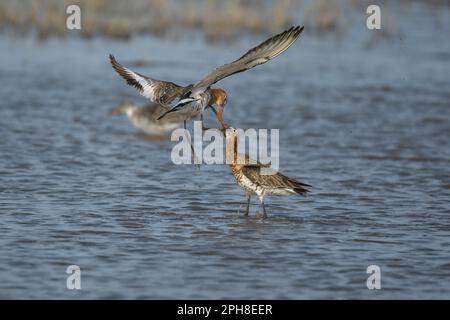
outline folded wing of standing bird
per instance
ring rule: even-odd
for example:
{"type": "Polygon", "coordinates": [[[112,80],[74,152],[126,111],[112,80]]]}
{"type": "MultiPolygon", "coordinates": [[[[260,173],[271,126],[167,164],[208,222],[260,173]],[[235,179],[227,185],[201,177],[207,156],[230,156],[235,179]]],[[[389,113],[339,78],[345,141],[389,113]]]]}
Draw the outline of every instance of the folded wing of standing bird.
{"type": "Polygon", "coordinates": [[[258,164],[256,165],[244,165],[242,168],[242,173],[252,182],[264,188],[270,188],[272,191],[281,190],[292,193],[296,193],[300,195],[305,195],[310,191],[306,188],[312,186],[288,177],[278,172],[273,174],[267,175],[261,175],[261,167],[264,165],[258,164]]]}

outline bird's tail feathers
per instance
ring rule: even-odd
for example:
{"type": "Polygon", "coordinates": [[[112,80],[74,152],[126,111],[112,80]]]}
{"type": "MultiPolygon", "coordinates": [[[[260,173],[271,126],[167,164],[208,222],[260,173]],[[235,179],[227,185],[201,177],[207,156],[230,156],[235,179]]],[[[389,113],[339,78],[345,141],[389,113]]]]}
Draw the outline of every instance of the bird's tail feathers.
{"type": "Polygon", "coordinates": [[[295,187],[297,188],[293,188],[293,191],[298,194],[303,196],[307,195],[308,191],[309,192],[311,191],[307,189],[302,187],[295,187]]]}
{"type": "Polygon", "coordinates": [[[307,188],[312,188],[312,186],[299,181],[293,181],[294,183],[293,189],[292,190],[296,193],[303,196],[308,195],[306,194],[310,192],[311,191],[307,188]]]}

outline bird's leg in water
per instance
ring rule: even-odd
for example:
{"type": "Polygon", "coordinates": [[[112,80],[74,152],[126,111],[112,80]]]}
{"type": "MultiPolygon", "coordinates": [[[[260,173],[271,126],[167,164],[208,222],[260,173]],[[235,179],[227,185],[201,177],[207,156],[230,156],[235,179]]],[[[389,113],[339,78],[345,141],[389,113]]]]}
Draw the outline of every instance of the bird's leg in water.
{"type": "Polygon", "coordinates": [[[249,214],[250,203],[251,197],[251,192],[247,191],[246,194],[247,201],[246,210],[244,214],[244,216],[248,216],[249,214]]]}
{"type": "Polygon", "coordinates": [[[200,170],[200,164],[198,164],[198,159],[196,155],[194,147],[187,135],[186,132],[186,120],[184,120],[184,124],[185,136],[187,140],[188,140],[191,148],[192,153],[191,158],[193,162],[196,166],[197,170],[200,170]]]}
{"type": "Polygon", "coordinates": [[[267,218],[267,214],[265,208],[264,200],[264,196],[261,196],[260,199],[261,205],[263,212],[263,218],[265,219],[267,218]]]}

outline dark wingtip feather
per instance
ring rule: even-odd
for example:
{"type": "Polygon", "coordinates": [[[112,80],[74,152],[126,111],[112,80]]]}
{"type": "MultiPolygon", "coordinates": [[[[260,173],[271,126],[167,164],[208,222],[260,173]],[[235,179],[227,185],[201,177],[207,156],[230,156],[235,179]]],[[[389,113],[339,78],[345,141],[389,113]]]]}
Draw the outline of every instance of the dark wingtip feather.
{"type": "Polygon", "coordinates": [[[304,26],[296,26],[292,33],[294,38],[298,38],[304,29],[304,26]]]}
{"type": "Polygon", "coordinates": [[[307,187],[312,188],[312,186],[308,184],[300,182],[298,183],[303,187],[307,187]]]}
{"type": "Polygon", "coordinates": [[[119,72],[118,68],[119,68],[120,65],[119,64],[115,58],[112,54],[109,54],[109,58],[110,62],[114,69],[115,69],[119,72]]]}
{"type": "Polygon", "coordinates": [[[304,196],[308,194],[307,193],[311,192],[310,191],[310,190],[303,188],[294,188],[293,191],[300,195],[304,196]]]}
{"type": "Polygon", "coordinates": [[[127,69],[122,66],[115,58],[111,53],[109,56],[110,62],[114,70],[125,80],[128,85],[135,87],[138,91],[142,93],[143,89],[141,84],[129,74],[128,75],[127,69]]]}
{"type": "Polygon", "coordinates": [[[116,60],[114,56],[115,55],[109,54],[109,59],[111,64],[117,63],[116,62],[116,60]]]}
{"type": "Polygon", "coordinates": [[[300,195],[304,195],[303,196],[310,192],[310,190],[306,188],[312,188],[312,186],[308,184],[299,181],[295,181],[295,187],[293,188],[294,192],[295,192],[300,195]]]}

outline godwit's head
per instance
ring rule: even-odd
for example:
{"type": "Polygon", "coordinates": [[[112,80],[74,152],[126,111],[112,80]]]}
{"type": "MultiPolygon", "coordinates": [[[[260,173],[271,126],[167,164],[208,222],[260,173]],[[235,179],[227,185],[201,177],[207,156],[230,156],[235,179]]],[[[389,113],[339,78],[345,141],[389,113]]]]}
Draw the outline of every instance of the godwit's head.
{"type": "Polygon", "coordinates": [[[222,89],[211,89],[211,104],[213,104],[219,107],[223,107],[226,105],[227,101],[227,96],[226,92],[222,89]]]}
{"type": "Polygon", "coordinates": [[[227,140],[231,140],[230,141],[238,138],[238,130],[233,127],[230,126],[226,128],[222,128],[220,131],[223,133],[227,140]]]}
{"type": "Polygon", "coordinates": [[[137,107],[136,106],[133,102],[127,100],[123,100],[125,101],[122,101],[120,105],[119,105],[111,111],[111,115],[127,114],[129,117],[137,107]]]}
{"type": "Polygon", "coordinates": [[[223,128],[229,128],[230,126],[226,123],[225,122],[223,116],[224,108],[227,103],[227,96],[226,92],[222,89],[211,89],[211,103],[209,104],[217,106],[217,111],[216,116],[222,127],[223,128]]]}

